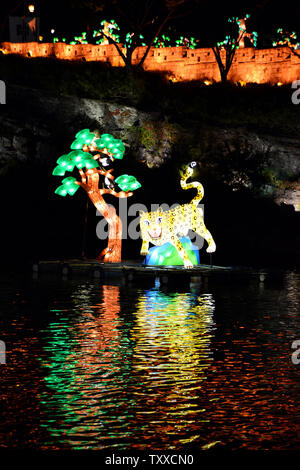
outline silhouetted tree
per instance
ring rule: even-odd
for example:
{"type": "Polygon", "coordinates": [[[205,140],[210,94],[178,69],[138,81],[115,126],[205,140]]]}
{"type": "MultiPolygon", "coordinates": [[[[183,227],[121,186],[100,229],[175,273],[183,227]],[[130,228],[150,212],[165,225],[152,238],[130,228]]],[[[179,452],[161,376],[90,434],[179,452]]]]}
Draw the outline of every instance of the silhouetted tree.
{"type": "Polygon", "coordinates": [[[214,46],[212,47],[219,69],[222,83],[226,83],[228,74],[232,64],[235,54],[235,53],[238,48],[240,43],[244,38],[246,30],[239,27],[240,21],[237,17],[227,19],[230,26],[224,41],[219,42],[214,46]]]}
{"type": "Polygon", "coordinates": [[[293,32],[285,31],[281,28],[280,27],[277,31],[278,36],[279,34],[279,39],[273,42],[273,46],[277,46],[288,47],[291,52],[295,55],[300,58],[300,42],[298,41],[296,32],[293,32]],[[299,50],[299,52],[296,51],[299,50]]]}
{"type": "MultiPolygon", "coordinates": [[[[86,0],[84,3],[85,7],[97,14],[101,13],[101,17],[108,16],[113,16],[116,26],[113,28],[117,34],[117,38],[111,36],[115,35],[108,34],[102,27],[98,33],[102,35],[109,43],[114,45],[127,67],[131,69],[133,64],[132,61],[133,53],[138,46],[145,45],[146,49],[136,65],[142,67],[151,47],[156,37],[160,35],[164,28],[168,23],[181,17],[184,17],[190,13],[194,5],[201,0],[146,0],[143,2],[139,0],[86,0]]],[[[76,3],[77,0],[72,0],[76,3]]]]}

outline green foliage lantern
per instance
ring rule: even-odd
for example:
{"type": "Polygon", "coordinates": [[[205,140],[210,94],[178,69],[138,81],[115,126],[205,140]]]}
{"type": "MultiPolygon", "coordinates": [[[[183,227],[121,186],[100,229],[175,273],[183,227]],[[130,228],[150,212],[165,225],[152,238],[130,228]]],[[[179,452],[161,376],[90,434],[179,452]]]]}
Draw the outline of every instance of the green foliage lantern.
{"type": "Polygon", "coordinates": [[[125,150],[125,147],[123,143],[120,139],[115,139],[112,135],[108,134],[102,134],[100,138],[95,141],[95,143],[99,149],[106,149],[111,155],[112,153],[113,158],[119,159],[123,159],[124,154],[125,150]]]}
{"type": "Polygon", "coordinates": [[[115,180],[115,181],[122,190],[123,191],[133,191],[141,187],[141,184],[137,181],[135,177],[130,175],[125,174],[120,176],[115,180]]]}
{"type": "MultiPolygon", "coordinates": [[[[56,176],[64,176],[66,171],[74,171],[75,166],[79,169],[85,168],[90,169],[99,167],[99,164],[94,159],[92,155],[87,152],[77,149],[79,150],[73,151],[66,155],[62,155],[57,161],[58,165],[53,171],[52,174],[56,176]]],[[[56,194],[65,195],[58,193],[56,194]]]]}

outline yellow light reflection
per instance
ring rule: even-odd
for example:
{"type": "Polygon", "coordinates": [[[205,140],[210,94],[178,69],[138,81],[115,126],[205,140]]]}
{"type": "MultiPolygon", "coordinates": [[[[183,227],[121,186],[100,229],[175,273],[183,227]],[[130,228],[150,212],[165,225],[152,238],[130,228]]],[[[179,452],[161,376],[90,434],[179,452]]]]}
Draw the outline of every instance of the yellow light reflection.
{"type": "Polygon", "coordinates": [[[178,443],[187,443],[199,437],[196,433],[197,426],[205,409],[199,405],[198,401],[201,384],[206,379],[205,372],[211,363],[210,343],[214,327],[213,317],[214,303],[211,295],[195,296],[189,293],[178,293],[166,295],[158,290],[153,289],[146,292],[145,296],[140,299],[136,313],[136,322],[131,334],[135,344],[132,362],[132,371],[143,387],[137,398],[137,405],[141,410],[139,416],[146,434],[154,434],[162,441],[167,440],[170,433],[178,436],[178,443]]]}

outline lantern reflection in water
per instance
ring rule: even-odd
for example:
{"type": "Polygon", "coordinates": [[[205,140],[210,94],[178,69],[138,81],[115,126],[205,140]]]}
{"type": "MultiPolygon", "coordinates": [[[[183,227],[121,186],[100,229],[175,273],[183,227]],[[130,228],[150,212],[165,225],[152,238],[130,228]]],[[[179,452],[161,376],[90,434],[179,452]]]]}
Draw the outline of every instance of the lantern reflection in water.
{"type": "Polygon", "coordinates": [[[132,367],[136,378],[143,385],[137,396],[137,417],[144,432],[144,438],[154,438],[161,442],[168,442],[171,434],[179,444],[190,442],[198,438],[201,413],[206,411],[199,404],[199,397],[206,370],[212,362],[210,343],[214,328],[213,316],[214,302],[210,294],[199,296],[188,293],[174,293],[168,295],[154,289],[146,292],[144,297],[139,301],[138,308],[136,312],[137,320],[131,335],[135,342],[132,367]]]}
{"type": "Polygon", "coordinates": [[[124,397],[128,365],[126,358],[126,338],[124,343],[121,336],[119,313],[119,286],[102,286],[102,302],[91,305],[91,288],[83,285],[81,290],[77,290],[71,297],[75,306],[75,313],[70,312],[69,319],[58,311],[59,318],[49,325],[47,333],[48,343],[45,349],[48,354],[48,362],[43,364],[48,370],[48,375],[44,378],[51,392],[45,393],[42,398],[45,409],[46,420],[43,424],[52,437],[46,445],[48,449],[54,437],[59,444],[81,449],[90,446],[102,449],[102,439],[126,438],[128,434],[123,422],[127,420],[130,406],[130,398],[124,397]],[[116,432],[114,428],[114,423],[118,423],[116,432]]]}
{"type": "Polygon", "coordinates": [[[182,294],[176,293],[166,294],[156,289],[135,292],[139,297],[136,305],[126,303],[124,312],[120,310],[120,288],[116,286],[102,286],[102,301],[98,303],[92,302],[100,297],[87,284],[71,295],[75,309],[67,314],[57,311],[57,319],[48,325],[46,333],[45,357],[43,364],[47,371],[45,379],[48,390],[40,396],[44,406],[42,423],[49,435],[49,440],[44,446],[50,448],[56,445],[80,449],[91,448],[95,449],[110,448],[113,442],[120,449],[132,446],[137,449],[145,449],[151,439],[151,445],[170,445],[170,434],[173,442],[184,443],[198,438],[201,414],[205,411],[198,400],[207,368],[211,363],[210,343],[214,328],[213,317],[214,303],[211,295],[198,296],[190,293],[182,294]]]}

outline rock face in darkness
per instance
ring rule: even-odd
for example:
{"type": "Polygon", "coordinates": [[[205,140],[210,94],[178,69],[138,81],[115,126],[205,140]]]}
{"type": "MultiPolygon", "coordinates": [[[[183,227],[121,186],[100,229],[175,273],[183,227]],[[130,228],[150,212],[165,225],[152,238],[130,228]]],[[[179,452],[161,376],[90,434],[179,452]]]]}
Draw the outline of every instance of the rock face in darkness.
{"type": "MultiPolygon", "coordinates": [[[[58,156],[65,151],[66,142],[71,142],[76,132],[83,128],[98,129],[104,133],[111,133],[123,139],[129,146],[136,159],[144,161],[149,167],[159,167],[170,157],[174,143],[168,136],[167,132],[163,137],[164,141],[159,149],[154,145],[145,146],[137,143],[136,136],[131,130],[142,127],[149,122],[155,123],[159,127],[163,126],[164,118],[157,113],[150,113],[142,112],[132,107],[73,97],[53,97],[42,91],[13,86],[9,86],[7,92],[7,104],[1,107],[0,126],[0,168],[12,162],[40,159],[55,163],[58,156]]],[[[199,126],[199,140],[201,144],[201,154],[214,157],[215,152],[225,157],[231,152],[242,151],[244,146],[263,154],[268,152],[271,156],[271,168],[280,179],[285,180],[293,176],[297,177],[300,173],[300,138],[264,135],[260,135],[241,128],[227,129],[199,126]]],[[[265,193],[273,196],[277,203],[285,202],[300,210],[299,189],[299,184],[295,184],[283,189],[270,185],[265,189],[265,193]]]]}
{"type": "Polygon", "coordinates": [[[10,86],[7,92],[7,106],[1,108],[2,112],[0,119],[1,124],[0,137],[0,158],[1,164],[8,162],[10,159],[25,160],[29,158],[42,158],[52,161],[56,160],[60,139],[64,136],[65,144],[69,137],[73,139],[76,132],[83,126],[93,129],[97,128],[107,132],[119,132],[122,136],[126,136],[126,129],[130,128],[134,123],[138,124],[150,117],[133,108],[73,97],[53,97],[37,90],[10,86]]]}

